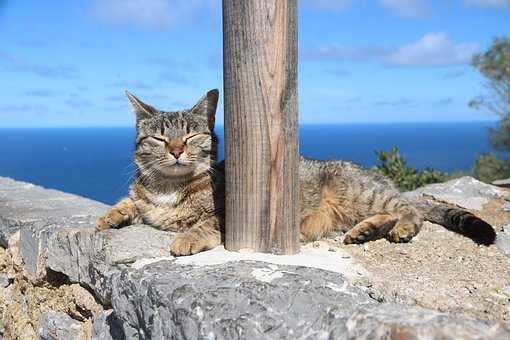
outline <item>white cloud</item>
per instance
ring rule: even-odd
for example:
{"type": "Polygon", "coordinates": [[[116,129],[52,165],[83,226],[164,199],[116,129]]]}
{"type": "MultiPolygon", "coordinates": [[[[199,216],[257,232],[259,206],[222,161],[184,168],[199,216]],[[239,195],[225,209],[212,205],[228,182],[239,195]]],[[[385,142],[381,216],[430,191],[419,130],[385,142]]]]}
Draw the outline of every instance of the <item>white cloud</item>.
{"type": "Polygon", "coordinates": [[[479,48],[478,44],[474,43],[463,43],[457,44],[453,43],[447,35],[443,33],[431,33],[426,35],[416,42],[400,47],[393,53],[386,57],[385,62],[392,66],[415,67],[440,66],[460,65],[470,63],[474,54],[478,52],[479,48]]]}
{"type": "Polygon", "coordinates": [[[306,7],[316,10],[328,11],[341,12],[346,10],[350,8],[352,4],[352,0],[302,0],[300,3],[306,7]]]}
{"type": "Polygon", "coordinates": [[[189,19],[201,9],[205,6],[215,4],[217,0],[120,0],[94,0],[92,4],[91,11],[94,16],[109,22],[124,24],[135,24],[151,30],[162,30],[167,29],[178,22],[189,19]]]}
{"type": "Polygon", "coordinates": [[[471,6],[485,7],[492,8],[510,8],[510,0],[464,0],[464,4],[471,6]]]}
{"type": "Polygon", "coordinates": [[[391,12],[400,17],[410,19],[414,19],[426,17],[430,13],[429,8],[426,1],[422,0],[379,0],[380,4],[390,10],[391,12]]]}
{"type": "Polygon", "coordinates": [[[479,51],[479,46],[475,43],[455,43],[444,33],[429,33],[417,41],[398,47],[372,45],[358,46],[348,46],[336,44],[330,44],[313,47],[304,50],[302,56],[306,60],[344,60],[361,61],[380,60],[386,65],[390,66],[405,67],[425,67],[446,66],[467,64],[471,62],[473,55],[479,51]]]}

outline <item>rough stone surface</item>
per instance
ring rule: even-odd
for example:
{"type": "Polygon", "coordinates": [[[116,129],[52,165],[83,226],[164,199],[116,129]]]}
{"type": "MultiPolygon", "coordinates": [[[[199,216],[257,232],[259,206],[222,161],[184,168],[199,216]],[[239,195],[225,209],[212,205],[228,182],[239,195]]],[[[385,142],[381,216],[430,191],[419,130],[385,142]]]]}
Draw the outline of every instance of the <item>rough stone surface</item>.
{"type": "MultiPolygon", "coordinates": [[[[34,186],[0,178],[0,232],[5,241],[10,234],[9,251],[0,251],[0,274],[9,272],[12,283],[0,293],[0,313],[9,316],[0,322],[0,336],[6,323],[10,335],[32,339],[38,332],[38,325],[48,321],[40,315],[64,313],[80,325],[80,337],[99,339],[194,339],[198,338],[233,339],[249,338],[260,339],[319,339],[428,338],[510,339],[510,258],[495,246],[482,247],[439,226],[427,223],[417,238],[408,244],[394,244],[381,240],[363,245],[342,245],[340,234],[310,245],[321,258],[320,269],[284,264],[290,262],[307,266],[305,257],[295,257],[299,264],[282,257],[252,255],[274,263],[246,261],[246,254],[238,254],[233,262],[230,255],[221,248],[177,260],[169,255],[169,246],[174,235],[140,225],[97,233],[91,228],[97,215],[106,210],[106,206],[81,198],[58,198],[65,194],[41,188],[41,209],[35,204],[16,199],[15,190],[32,190],[34,186]],[[336,256],[340,260],[336,267],[324,264],[336,256]],[[68,206],[57,206],[63,200],[68,206]],[[20,234],[12,233],[21,227],[20,234]],[[40,209],[42,218],[36,216],[40,209]]],[[[510,213],[501,208],[508,191],[490,186],[486,187],[469,178],[443,184],[444,193],[463,190],[466,197],[472,194],[485,201],[478,213],[500,229],[510,222],[510,213]]],[[[30,199],[39,200],[35,188],[30,199]]],[[[423,188],[429,193],[440,189],[423,188]]],[[[313,260],[308,265],[318,266],[313,260]]]]}
{"type": "Polygon", "coordinates": [[[510,198],[508,192],[494,186],[486,184],[471,177],[467,176],[441,183],[429,185],[406,194],[411,197],[424,195],[431,196],[438,200],[450,203],[455,204],[466,209],[479,211],[482,210],[484,205],[488,203],[491,199],[504,198],[510,198]]]}
{"type": "Polygon", "coordinates": [[[55,230],[65,227],[72,227],[76,228],[93,226],[98,216],[105,212],[109,206],[104,204],[85,198],[55,190],[47,189],[28,183],[15,181],[8,178],[0,177],[0,246],[7,247],[9,238],[20,229],[20,253],[24,263],[27,274],[32,280],[41,280],[45,275],[46,244],[49,235],[53,234],[55,230]]]}
{"type": "Polygon", "coordinates": [[[92,323],[92,340],[113,340],[124,339],[125,337],[122,325],[120,321],[115,317],[113,310],[108,310],[93,318],[92,323]]]}
{"type": "Polygon", "coordinates": [[[488,247],[477,245],[469,239],[449,231],[438,225],[426,223],[417,237],[407,244],[395,244],[382,239],[360,246],[337,245],[349,253],[371,273],[367,283],[359,283],[366,286],[371,295],[381,301],[411,304],[464,316],[498,321],[510,324],[510,295],[503,289],[510,284],[510,258],[503,253],[494,245],[488,247]]]}
{"type": "Polygon", "coordinates": [[[97,233],[92,228],[86,229],[64,228],[57,231],[50,237],[47,246],[47,267],[54,271],[63,273],[73,282],[84,284],[91,288],[104,303],[109,303],[112,286],[111,279],[129,264],[133,263],[139,259],[166,256],[170,256],[169,246],[173,238],[173,234],[161,231],[142,225],[135,225],[116,230],[109,230],[97,233]]]}
{"type": "MultiPolygon", "coordinates": [[[[11,339],[35,339],[37,332],[37,326],[42,315],[48,312],[59,312],[85,324],[90,323],[90,319],[96,315],[102,313],[103,307],[97,303],[92,295],[85,289],[77,284],[67,284],[64,282],[59,282],[58,278],[54,278],[49,282],[39,286],[33,284],[19,275],[8,288],[8,293],[5,299],[4,297],[5,305],[0,304],[0,310],[3,309],[2,320],[5,327],[6,338],[11,339]]],[[[85,332],[87,327],[83,327],[85,332]]]]}
{"type": "Polygon", "coordinates": [[[128,269],[116,278],[112,300],[114,308],[123,322],[125,333],[128,339],[195,339],[199,338],[220,339],[347,339],[404,338],[423,339],[440,338],[489,339],[510,337],[510,331],[501,324],[458,318],[428,310],[396,304],[380,304],[371,299],[366,292],[349,284],[342,275],[311,268],[270,265],[258,262],[242,262],[200,267],[176,265],[170,261],[160,261],[137,269],[128,269]]]}
{"type": "Polygon", "coordinates": [[[497,186],[506,187],[510,187],[510,178],[506,178],[508,179],[504,179],[493,181],[492,184],[497,186]]]}
{"type": "Polygon", "coordinates": [[[56,231],[66,228],[91,228],[94,224],[97,218],[92,216],[80,217],[72,216],[68,218],[60,218],[57,220],[48,220],[34,221],[23,224],[20,230],[20,243],[19,241],[20,254],[24,264],[24,269],[28,277],[35,281],[43,279],[46,274],[47,243],[50,236],[56,233],[56,231]]]}
{"type": "Polygon", "coordinates": [[[78,340],[81,332],[81,323],[73,319],[66,314],[58,312],[49,311],[42,314],[38,324],[37,333],[39,339],[44,340],[78,340]]]}
{"type": "Polygon", "coordinates": [[[404,307],[398,304],[382,304],[361,307],[350,316],[346,324],[346,329],[337,329],[342,331],[347,330],[348,337],[338,332],[331,338],[344,339],[429,339],[448,339],[452,340],[461,339],[507,339],[510,334],[508,328],[500,324],[482,322],[471,319],[459,318],[417,307],[404,307]]]}
{"type": "Polygon", "coordinates": [[[0,290],[1,288],[5,288],[10,284],[10,280],[7,273],[0,273],[0,290]]]}
{"type": "Polygon", "coordinates": [[[496,244],[501,250],[503,252],[507,255],[510,255],[510,224],[503,226],[503,231],[497,234],[496,244]]]}
{"type": "MultiPolygon", "coordinates": [[[[339,247],[348,252],[372,274],[367,285],[363,283],[373,296],[381,300],[411,304],[466,316],[500,321],[510,325],[510,294],[506,289],[510,284],[510,258],[505,250],[508,245],[505,225],[510,223],[510,212],[500,209],[508,196],[507,189],[497,188],[466,177],[460,179],[424,187],[410,193],[414,195],[423,194],[433,195],[440,200],[446,200],[445,195],[452,193],[459,199],[465,194],[467,198],[473,195],[485,201],[482,210],[471,210],[477,215],[491,223],[498,232],[497,243],[488,247],[477,245],[467,238],[449,231],[439,225],[425,223],[419,234],[409,244],[394,244],[383,239],[360,246],[347,246],[334,242],[339,247]]],[[[332,240],[324,247],[331,247],[331,243],[338,240],[332,240]]]]}
{"type": "Polygon", "coordinates": [[[13,180],[9,178],[0,177],[0,246],[6,247],[8,238],[22,226],[30,222],[39,221],[59,221],[64,224],[69,223],[74,224],[73,219],[78,219],[77,223],[81,220],[85,219],[89,217],[95,218],[104,212],[108,207],[107,205],[85,198],[51,189],[48,189],[28,183],[13,180]]]}

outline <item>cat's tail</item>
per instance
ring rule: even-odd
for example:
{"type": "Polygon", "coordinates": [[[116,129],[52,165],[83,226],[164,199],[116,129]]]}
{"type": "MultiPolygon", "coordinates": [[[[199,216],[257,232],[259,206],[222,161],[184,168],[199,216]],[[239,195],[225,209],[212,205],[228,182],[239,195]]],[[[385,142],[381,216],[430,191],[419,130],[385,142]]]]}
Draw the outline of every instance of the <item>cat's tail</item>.
{"type": "Polygon", "coordinates": [[[479,218],[470,212],[449,204],[427,200],[418,200],[412,203],[421,213],[425,220],[441,225],[447,229],[468,237],[478,244],[487,245],[493,244],[496,238],[496,234],[494,229],[490,224],[479,218]]]}

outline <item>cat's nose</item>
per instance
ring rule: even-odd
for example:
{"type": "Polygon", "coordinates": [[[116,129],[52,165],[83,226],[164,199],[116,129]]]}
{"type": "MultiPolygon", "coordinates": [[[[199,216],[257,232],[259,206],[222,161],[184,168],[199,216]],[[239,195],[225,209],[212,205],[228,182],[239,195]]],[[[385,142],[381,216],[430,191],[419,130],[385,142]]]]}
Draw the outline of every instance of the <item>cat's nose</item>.
{"type": "Polygon", "coordinates": [[[173,155],[175,159],[178,159],[184,152],[185,147],[183,141],[178,139],[171,139],[169,143],[168,142],[167,150],[173,155]]]}
{"type": "Polygon", "coordinates": [[[170,152],[174,157],[176,159],[177,159],[182,155],[184,151],[181,149],[177,149],[179,150],[174,150],[170,152]]]}

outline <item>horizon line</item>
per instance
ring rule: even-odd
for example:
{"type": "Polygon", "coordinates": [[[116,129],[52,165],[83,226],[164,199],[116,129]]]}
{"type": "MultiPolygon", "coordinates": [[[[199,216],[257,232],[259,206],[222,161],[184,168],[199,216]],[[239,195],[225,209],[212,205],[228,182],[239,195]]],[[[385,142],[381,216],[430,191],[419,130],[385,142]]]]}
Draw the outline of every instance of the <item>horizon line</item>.
{"type": "MultiPolygon", "coordinates": [[[[448,121],[395,121],[381,122],[377,121],[341,122],[303,122],[298,124],[298,126],[312,126],[335,125],[377,125],[400,124],[451,124],[458,123],[456,124],[475,123],[495,123],[499,121],[496,119],[488,119],[486,120],[468,120],[454,121],[456,120],[448,121]]],[[[20,126],[16,125],[10,126],[0,126],[0,129],[64,129],[73,128],[77,129],[84,128],[82,129],[91,128],[133,128],[136,126],[134,125],[70,125],[38,126],[20,126]]],[[[219,124],[215,126],[224,128],[224,124],[219,124]]]]}

